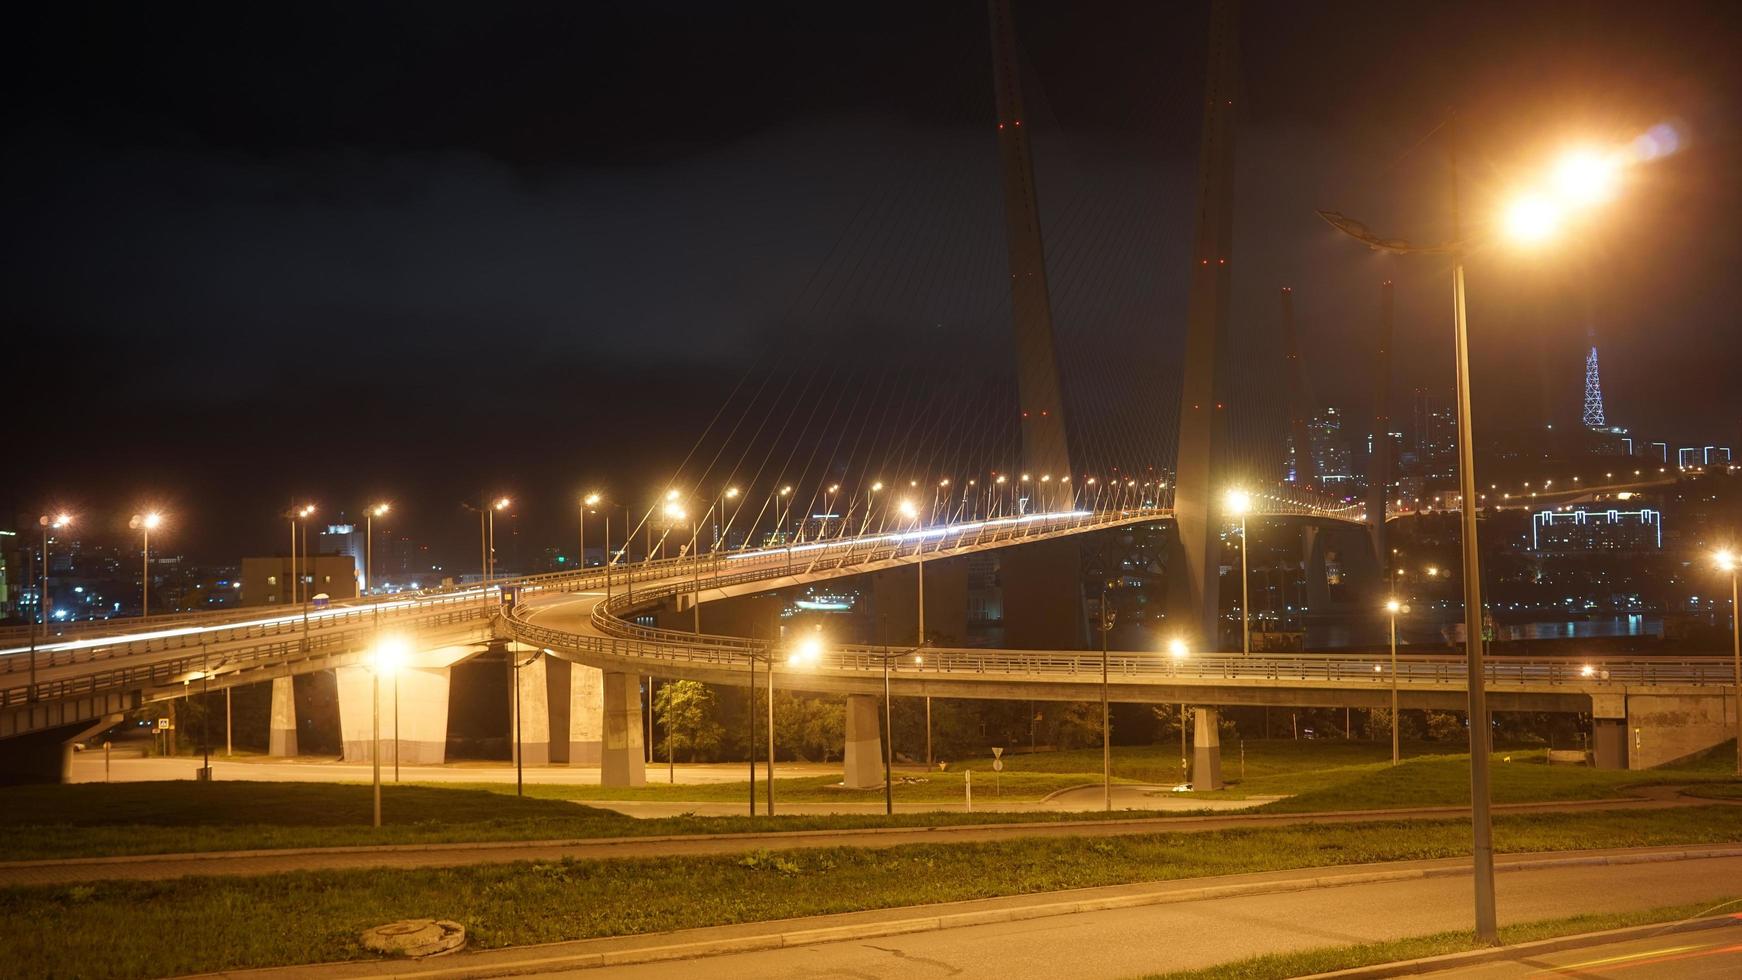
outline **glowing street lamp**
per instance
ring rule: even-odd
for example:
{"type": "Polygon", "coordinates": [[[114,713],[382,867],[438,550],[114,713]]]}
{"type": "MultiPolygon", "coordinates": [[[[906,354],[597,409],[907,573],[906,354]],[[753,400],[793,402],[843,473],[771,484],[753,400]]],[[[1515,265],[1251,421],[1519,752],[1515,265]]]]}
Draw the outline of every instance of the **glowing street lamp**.
{"type": "Polygon", "coordinates": [[[1400,614],[1407,615],[1411,608],[1394,597],[1386,601],[1385,608],[1389,617],[1390,637],[1391,687],[1392,766],[1400,763],[1400,733],[1397,643],[1397,618],[1400,614]]]}
{"type": "Polygon", "coordinates": [[[39,525],[42,530],[42,555],[41,586],[38,603],[38,611],[42,626],[42,633],[46,638],[49,619],[49,597],[48,582],[50,562],[49,557],[49,530],[58,530],[72,526],[73,518],[69,513],[61,512],[53,516],[43,515],[39,517],[39,525]]]}
{"type": "Polygon", "coordinates": [[[1251,508],[1251,497],[1244,489],[1234,488],[1226,492],[1224,498],[1224,511],[1239,518],[1241,542],[1241,601],[1242,653],[1250,655],[1250,622],[1249,609],[1247,516],[1251,508]]]}
{"type": "MultiPolygon", "coordinates": [[[[774,815],[775,743],[774,712],[774,658],[770,656],[767,665],[767,712],[768,772],[766,788],[766,807],[769,817],[774,815]]],[[[787,667],[794,670],[812,668],[820,662],[823,650],[823,639],[819,634],[811,633],[798,640],[789,651],[786,660],[787,667]]]]}
{"type": "MultiPolygon", "coordinates": [[[[1482,665],[1482,614],[1474,468],[1464,264],[1463,255],[1470,243],[1463,240],[1458,199],[1458,173],[1455,157],[1452,164],[1452,242],[1421,246],[1402,240],[1380,237],[1364,224],[1333,211],[1319,211],[1320,218],[1374,250],[1403,254],[1451,254],[1455,366],[1458,412],[1456,427],[1460,456],[1464,607],[1472,787],[1475,900],[1475,932],[1480,942],[1498,943],[1489,783],[1489,750],[1491,739],[1482,665]]],[[[1501,227],[1509,239],[1524,245],[1539,245],[1564,224],[1573,210],[1605,200],[1617,177],[1619,157],[1594,157],[1577,154],[1568,156],[1551,172],[1550,193],[1532,190],[1512,199],[1501,215],[1501,227]]]]}
{"type": "MultiPolygon", "coordinates": [[[[1179,707],[1179,721],[1181,740],[1181,758],[1182,784],[1189,783],[1190,779],[1189,760],[1189,753],[1187,742],[1186,706],[1183,702],[1179,707]]],[[[1177,669],[1189,656],[1189,648],[1183,637],[1175,636],[1168,641],[1167,647],[1168,653],[1177,669]]]]}
{"type": "Polygon", "coordinates": [[[130,520],[129,527],[142,532],[142,618],[149,615],[148,601],[149,593],[149,533],[163,523],[163,517],[159,512],[153,511],[144,514],[134,514],[130,520]]]}
{"type": "Polygon", "coordinates": [[[367,659],[372,681],[373,723],[371,756],[373,768],[373,827],[382,827],[381,804],[380,721],[380,678],[384,675],[394,678],[394,733],[396,782],[398,763],[398,717],[397,676],[406,659],[406,640],[397,636],[380,637],[367,659]]]}
{"type": "Polygon", "coordinates": [[[366,511],[366,547],[364,585],[365,595],[373,588],[372,567],[372,520],[377,517],[384,517],[391,509],[390,504],[382,502],[369,507],[366,511]]]}
{"type": "Polygon", "coordinates": [[[1738,607],[1738,580],[1742,573],[1742,558],[1727,549],[1714,554],[1714,562],[1719,570],[1731,574],[1732,594],[1731,613],[1733,637],[1734,677],[1733,697],[1736,701],[1736,709],[1733,713],[1737,719],[1737,756],[1736,769],[1737,775],[1742,776],[1742,614],[1738,607]]]}
{"type": "Polygon", "coordinates": [[[486,558],[486,573],[485,580],[487,585],[494,581],[495,550],[494,545],[494,513],[507,509],[511,504],[511,499],[503,495],[491,502],[485,512],[487,541],[485,546],[486,558]]]}
{"type": "MultiPolygon", "coordinates": [[[[581,508],[579,527],[579,567],[583,572],[587,566],[587,555],[585,543],[586,518],[589,508],[597,507],[604,499],[599,492],[590,492],[583,497],[580,502],[581,508]]],[[[607,512],[606,519],[605,561],[607,568],[607,579],[609,575],[609,535],[608,528],[609,516],[607,512]]]]}

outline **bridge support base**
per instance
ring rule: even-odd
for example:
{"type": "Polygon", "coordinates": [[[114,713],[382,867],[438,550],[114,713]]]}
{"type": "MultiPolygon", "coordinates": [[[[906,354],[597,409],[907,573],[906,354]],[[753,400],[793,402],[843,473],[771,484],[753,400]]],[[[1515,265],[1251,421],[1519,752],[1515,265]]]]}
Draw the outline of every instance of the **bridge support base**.
{"type": "Polygon", "coordinates": [[[639,678],[634,674],[606,672],[602,675],[602,707],[601,786],[645,786],[645,760],[639,678]]]}
{"type": "Polygon", "coordinates": [[[1219,709],[1199,707],[1193,709],[1194,719],[1193,746],[1194,750],[1192,786],[1195,791],[1222,789],[1224,785],[1221,768],[1221,751],[1219,737],[1219,709]]]}
{"type": "MultiPolygon", "coordinates": [[[[548,656],[538,658],[519,670],[521,725],[520,743],[525,765],[544,765],[599,766],[601,761],[602,672],[597,669],[548,656]]],[[[524,660],[529,651],[516,651],[514,655],[524,660]]]]}
{"type": "Polygon", "coordinates": [[[879,702],[875,695],[850,694],[846,696],[845,721],[844,786],[860,789],[880,787],[883,783],[882,743],[880,733],[879,702]]]}
{"type": "MultiPolygon", "coordinates": [[[[385,765],[440,765],[445,762],[450,681],[448,668],[408,668],[381,679],[380,698],[381,762],[385,765]]],[[[365,666],[345,666],[336,669],[343,757],[346,762],[370,762],[374,743],[373,673],[365,666]]]]}
{"type": "Polygon", "coordinates": [[[286,676],[271,679],[270,727],[268,745],[268,755],[274,757],[293,757],[299,754],[298,737],[295,710],[294,677],[286,676]]]}

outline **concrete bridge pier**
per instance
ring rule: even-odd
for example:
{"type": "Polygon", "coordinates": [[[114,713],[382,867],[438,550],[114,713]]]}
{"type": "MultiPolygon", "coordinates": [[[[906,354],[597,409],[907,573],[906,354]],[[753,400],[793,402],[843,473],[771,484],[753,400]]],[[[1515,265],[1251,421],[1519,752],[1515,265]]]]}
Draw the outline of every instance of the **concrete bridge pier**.
{"type": "MultiPolygon", "coordinates": [[[[599,766],[601,761],[603,696],[601,670],[545,655],[520,668],[515,677],[519,684],[520,742],[524,765],[599,766]]],[[[522,663],[534,649],[510,649],[522,663]]]]}
{"type": "Polygon", "coordinates": [[[1194,711],[1193,754],[1193,778],[1192,783],[1194,791],[1222,789],[1224,785],[1221,768],[1221,751],[1219,737],[1219,709],[1212,707],[1195,707],[1194,711]]]}
{"type": "Polygon", "coordinates": [[[271,679],[270,725],[268,744],[268,755],[274,757],[295,757],[299,752],[295,707],[294,677],[288,675],[271,679]]]}
{"type": "Polygon", "coordinates": [[[602,786],[645,786],[645,755],[639,679],[637,675],[617,672],[603,672],[602,677],[602,739],[600,763],[602,786]]]}
{"type": "Polygon", "coordinates": [[[845,718],[844,783],[848,788],[865,789],[880,787],[884,780],[879,710],[879,700],[875,695],[849,694],[846,698],[845,718]]]}
{"type": "MultiPolygon", "coordinates": [[[[443,765],[447,741],[450,676],[448,667],[432,668],[403,668],[394,675],[380,679],[380,715],[381,761],[385,766],[397,761],[403,765],[443,765]]],[[[343,760],[349,762],[371,761],[374,742],[374,674],[368,666],[355,665],[336,668],[343,760]]]]}

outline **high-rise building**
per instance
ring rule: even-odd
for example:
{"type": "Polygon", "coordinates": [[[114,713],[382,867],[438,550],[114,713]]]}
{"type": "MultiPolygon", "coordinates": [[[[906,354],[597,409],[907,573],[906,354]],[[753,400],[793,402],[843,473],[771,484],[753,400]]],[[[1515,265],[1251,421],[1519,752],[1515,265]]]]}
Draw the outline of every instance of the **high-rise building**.
{"type": "Polygon", "coordinates": [[[1342,429],[1342,418],[1335,407],[1328,407],[1312,418],[1308,425],[1317,476],[1322,487],[1330,488],[1348,483],[1353,477],[1351,451],[1348,439],[1342,429]]]}

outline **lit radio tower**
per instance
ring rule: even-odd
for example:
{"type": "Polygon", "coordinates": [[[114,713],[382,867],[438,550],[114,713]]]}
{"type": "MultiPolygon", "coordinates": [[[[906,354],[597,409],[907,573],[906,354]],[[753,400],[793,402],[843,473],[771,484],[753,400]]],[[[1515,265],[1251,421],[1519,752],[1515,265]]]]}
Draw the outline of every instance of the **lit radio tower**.
{"type": "Polygon", "coordinates": [[[1594,344],[1590,347],[1586,360],[1583,423],[1587,428],[1603,428],[1606,424],[1600,383],[1598,353],[1594,344]]]}

